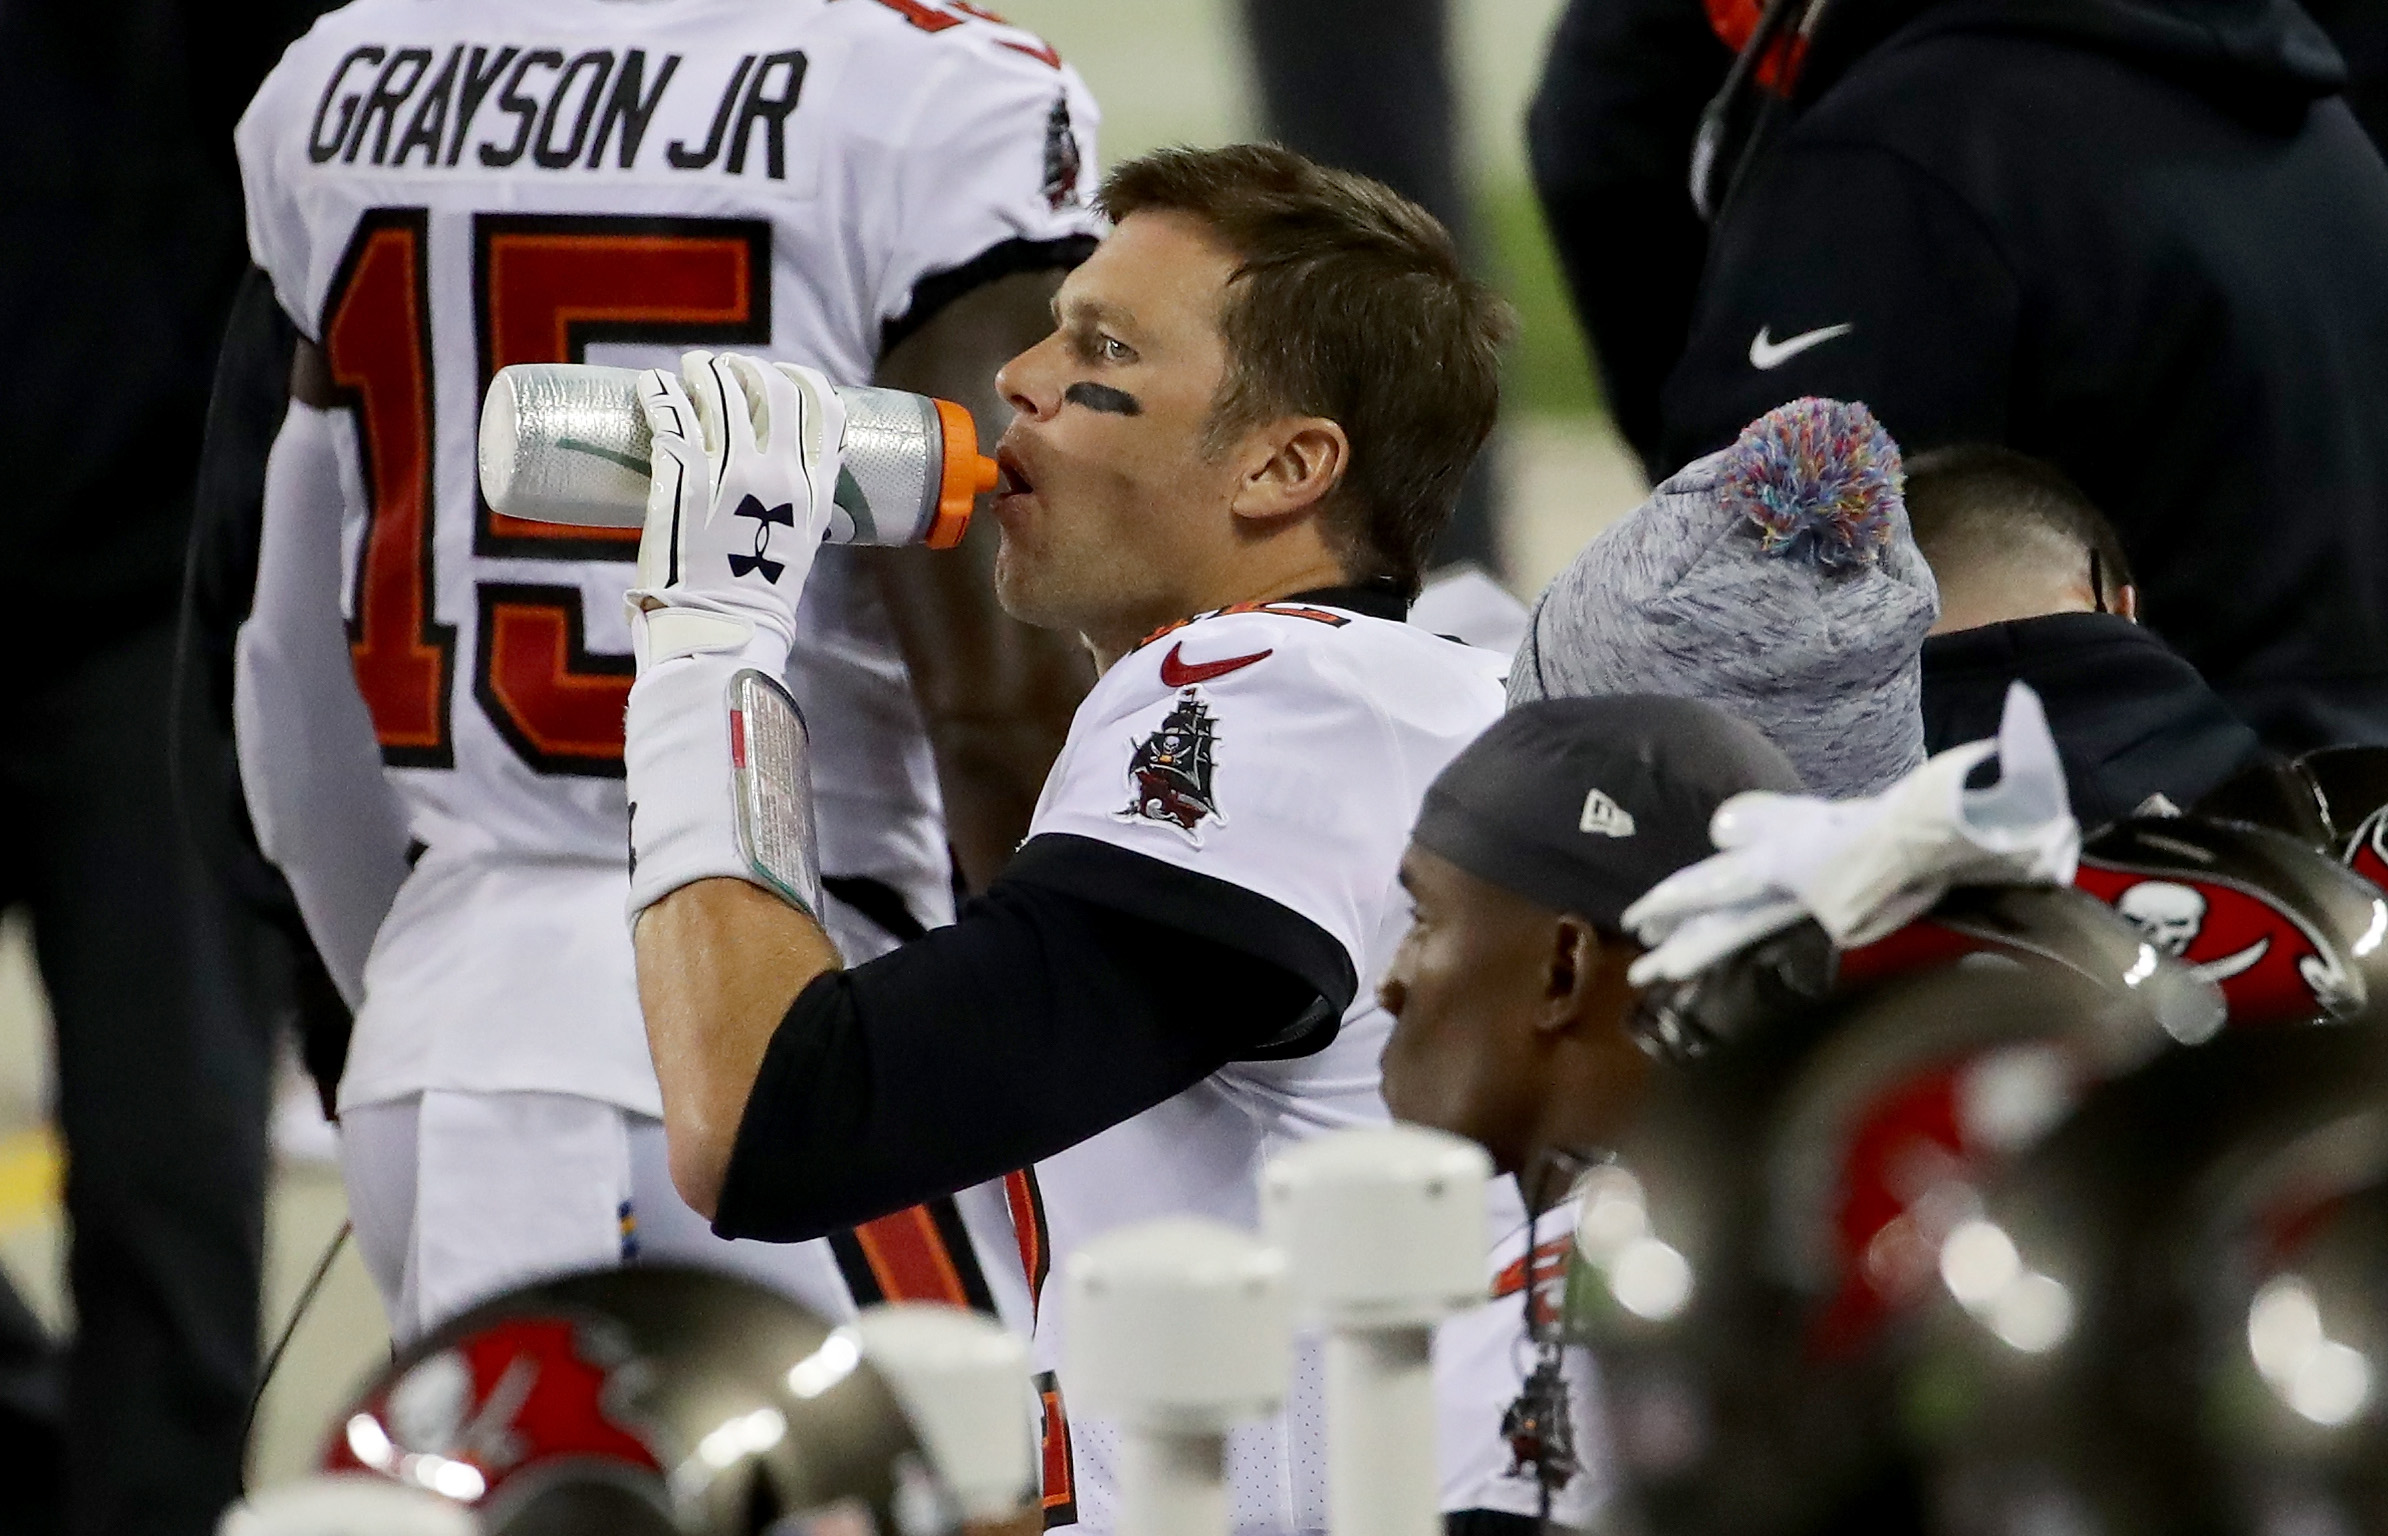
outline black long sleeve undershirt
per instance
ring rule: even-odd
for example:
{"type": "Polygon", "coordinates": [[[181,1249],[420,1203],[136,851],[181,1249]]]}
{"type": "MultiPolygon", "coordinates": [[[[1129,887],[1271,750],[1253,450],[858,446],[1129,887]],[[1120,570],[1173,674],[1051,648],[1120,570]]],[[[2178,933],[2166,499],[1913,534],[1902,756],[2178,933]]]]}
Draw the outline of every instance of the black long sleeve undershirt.
{"type": "Polygon", "coordinates": [[[958,921],[862,966],[818,977],[795,1001],[770,1044],[742,1117],[714,1227],[723,1236],[792,1241],[819,1236],[1032,1164],[1161,1102],[1235,1060],[1292,1056],[1323,1049],[1356,989],[1349,959],[1325,932],[1292,911],[1244,889],[1084,838],[1038,838],[958,921]]]}

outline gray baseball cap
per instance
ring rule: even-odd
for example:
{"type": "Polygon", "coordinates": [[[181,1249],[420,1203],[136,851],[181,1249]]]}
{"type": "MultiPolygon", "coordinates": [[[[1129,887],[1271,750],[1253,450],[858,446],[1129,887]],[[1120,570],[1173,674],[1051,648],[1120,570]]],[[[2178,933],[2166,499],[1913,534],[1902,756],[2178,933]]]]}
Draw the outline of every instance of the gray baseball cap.
{"type": "Polygon", "coordinates": [[[1620,931],[1623,911],[1662,879],[1714,852],[1708,826],[1719,804],[1746,789],[1802,794],[1804,785],[1787,757],[1751,725],[1701,701],[1645,695],[1552,700],[1522,705],[1502,717],[1450,762],[1429,788],[1412,840],[1477,877],[1555,911],[1576,914],[1611,932],[1620,931]]]}

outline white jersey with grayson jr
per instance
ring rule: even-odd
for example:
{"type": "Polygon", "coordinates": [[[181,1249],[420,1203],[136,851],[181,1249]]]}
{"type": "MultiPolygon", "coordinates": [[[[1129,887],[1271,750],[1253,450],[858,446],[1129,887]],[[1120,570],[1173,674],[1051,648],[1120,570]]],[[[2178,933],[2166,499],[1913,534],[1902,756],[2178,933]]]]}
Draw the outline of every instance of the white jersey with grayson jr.
{"type": "MultiPolygon", "coordinates": [[[[1348,959],[1358,989],[1330,1046],[1297,1059],[1236,1062],[1173,1098],[1037,1165],[1034,1173],[1056,1268],[1081,1244],[1120,1225],[1185,1212],[1256,1228],[1258,1175],[1270,1157],[1310,1135],[1385,1119],[1378,1063],[1390,1025],[1374,990],[1408,923],[1397,868],[1428,784],[1456,753],[1501,713],[1506,660],[1412,626],[1317,603],[1294,601],[1222,611],[1165,631],[1113,665],[1082,704],[1032,822],[1031,839],[1058,833],[1098,840],[1240,887],[1307,919],[1348,959]]],[[[1324,1529],[1324,1462],[1317,1353],[1305,1347],[1285,1414],[1228,1436],[1231,1519],[1239,1533],[1324,1529]]],[[[1048,1523],[1077,1520],[1097,1532],[1116,1529],[1117,1435],[1106,1425],[1069,1417],[1067,1379],[1045,1378],[1048,1426],[1068,1425],[1047,1447],[1048,1523]]],[[[1034,1348],[1040,1371],[1057,1372],[1064,1324],[1060,1285],[1041,1290],[1034,1348]]]]}
{"type": "MultiPolygon", "coordinates": [[[[479,404],[496,368],[566,360],[674,368],[686,347],[743,350],[814,365],[840,382],[868,382],[881,352],[943,294],[1018,265],[1054,265],[1051,243],[1091,235],[1093,105],[1074,73],[1037,39],[963,5],[897,0],[361,0],[325,18],[288,51],[239,126],[251,246],[289,316],[320,347],[342,410],[293,407],[269,475],[269,546],[275,496],[326,495],[345,509],[341,556],[349,661],[419,858],[371,940],[344,1107],[431,1090],[565,1092],[659,1114],[624,930],[626,824],[621,720],[633,669],[623,608],[637,532],[561,528],[501,518],[480,501],[474,462],[479,404]]],[[[812,580],[789,679],[820,728],[815,756],[824,871],[890,885],[927,925],[950,919],[949,868],[928,747],[884,613],[859,569],[829,550],[812,580]]],[[[243,715],[244,764],[315,732],[314,700],[262,697],[243,715]]],[[[267,848],[304,837],[260,822],[267,848]]],[[[259,603],[280,568],[269,549],[259,603]]]]}

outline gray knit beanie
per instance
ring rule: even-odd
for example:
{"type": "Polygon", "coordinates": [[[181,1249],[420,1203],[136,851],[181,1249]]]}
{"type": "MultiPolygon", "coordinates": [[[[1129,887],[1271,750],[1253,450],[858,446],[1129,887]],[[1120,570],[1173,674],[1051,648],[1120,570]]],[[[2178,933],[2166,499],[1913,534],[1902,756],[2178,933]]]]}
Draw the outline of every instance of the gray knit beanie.
{"type": "Polygon", "coordinates": [[[1649,501],[1593,539],[1540,598],[1509,679],[1509,701],[1639,693],[1703,699],[1753,724],[1793,762],[1813,792],[1833,799],[1873,793],[1920,764],[1925,756],[1920,706],[1920,647],[1939,610],[1937,586],[1909,531],[1898,448],[1864,405],[1807,398],[1779,407],[1748,427],[1732,447],[1692,463],[1656,489],[1649,501]]]}

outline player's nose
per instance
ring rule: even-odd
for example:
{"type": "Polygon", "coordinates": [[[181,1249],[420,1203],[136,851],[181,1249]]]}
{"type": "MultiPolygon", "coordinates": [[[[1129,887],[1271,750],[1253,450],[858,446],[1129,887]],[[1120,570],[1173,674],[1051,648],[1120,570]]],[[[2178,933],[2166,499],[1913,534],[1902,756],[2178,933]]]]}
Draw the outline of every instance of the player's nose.
{"type": "Polygon", "coordinates": [[[1389,1014],[1398,1019],[1407,1003],[1412,979],[1417,969],[1419,957],[1420,926],[1414,915],[1397,945],[1377,988],[1377,1003],[1389,1014]]]}
{"type": "Polygon", "coordinates": [[[1061,347],[1058,332],[1017,355],[999,369],[995,381],[998,392],[1019,416],[1037,420],[1047,419],[1059,408],[1064,383],[1056,366],[1061,347]]]}

